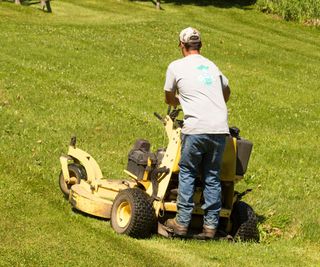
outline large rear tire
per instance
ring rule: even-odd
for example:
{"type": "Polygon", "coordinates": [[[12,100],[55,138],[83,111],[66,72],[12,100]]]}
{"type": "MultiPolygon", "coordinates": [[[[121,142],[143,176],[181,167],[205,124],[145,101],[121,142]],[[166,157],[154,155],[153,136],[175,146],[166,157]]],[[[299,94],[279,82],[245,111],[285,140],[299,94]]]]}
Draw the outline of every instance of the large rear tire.
{"type": "Polygon", "coordinates": [[[111,212],[111,225],[115,232],[121,234],[125,234],[134,238],[147,238],[151,235],[154,228],[155,222],[155,214],[150,197],[146,193],[146,192],[138,188],[131,188],[120,191],[114,200],[111,212]]]}
{"type": "MultiPolygon", "coordinates": [[[[81,165],[76,163],[72,163],[68,165],[68,169],[70,178],[74,177],[75,179],[76,177],[76,183],[80,183],[81,178],[82,179],[86,179],[87,177],[86,171],[84,167],[81,165]]],[[[66,198],[68,198],[70,193],[70,190],[71,186],[75,184],[74,182],[67,183],[64,178],[62,171],[61,170],[59,177],[59,186],[62,192],[66,198]]]]}
{"type": "Polygon", "coordinates": [[[239,201],[234,204],[233,209],[231,216],[232,224],[232,236],[233,236],[235,240],[246,241],[250,241],[259,242],[259,233],[257,225],[258,220],[253,210],[247,203],[240,201],[239,201]]]}

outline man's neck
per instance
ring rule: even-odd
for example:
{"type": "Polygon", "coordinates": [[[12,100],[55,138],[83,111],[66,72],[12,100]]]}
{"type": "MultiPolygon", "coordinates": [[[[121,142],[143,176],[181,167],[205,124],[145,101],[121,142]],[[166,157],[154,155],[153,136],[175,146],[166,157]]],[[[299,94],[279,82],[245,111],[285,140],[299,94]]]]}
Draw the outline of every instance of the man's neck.
{"type": "Polygon", "coordinates": [[[191,55],[195,55],[200,54],[200,51],[198,50],[188,50],[188,52],[185,48],[183,52],[184,57],[191,55]]]}

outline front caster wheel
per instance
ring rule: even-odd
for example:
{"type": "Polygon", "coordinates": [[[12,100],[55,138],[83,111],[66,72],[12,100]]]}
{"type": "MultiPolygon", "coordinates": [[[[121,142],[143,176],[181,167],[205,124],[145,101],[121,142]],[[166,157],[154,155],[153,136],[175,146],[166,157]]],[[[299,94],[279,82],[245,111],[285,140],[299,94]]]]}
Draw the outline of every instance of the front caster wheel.
{"type": "Polygon", "coordinates": [[[68,165],[69,177],[70,175],[70,181],[65,181],[62,171],[61,172],[59,176],[59,185],[62,192],[66,198],[68,198],[70,193],[70,189],[72,185],[80,183],[81,178],[82,179],[86,179],[87,177],[86,171],[84,167],[81,165],[76,163],[72,163],[68,165]]]}

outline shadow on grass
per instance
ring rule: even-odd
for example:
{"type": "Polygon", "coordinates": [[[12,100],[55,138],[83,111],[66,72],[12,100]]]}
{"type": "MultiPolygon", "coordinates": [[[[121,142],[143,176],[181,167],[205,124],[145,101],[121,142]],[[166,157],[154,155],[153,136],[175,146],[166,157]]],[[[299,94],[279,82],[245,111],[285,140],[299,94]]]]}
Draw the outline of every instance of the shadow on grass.
{"type": "MultiPolygon", "coordinates": [[[[28,6],[38,4],[42,3],[40,1],[30,0],[20,0],[20,4],[23,5],[28,6]]],[[[15,3],[15,1],[13,0],[3,0],[1,1],[15,3]]]]}
{"type": "MultiPolygon", "coordinates": [[[[240,8],[245,9],[249,8],[249,6],[253,5],[258,1],[256,0],[160,0],[161,4],[170,3],[177,5],[185,5],[206,6],[213,6],[221,8],[229,8],[236,7],[240,8]]],[[[133,1],[137,1],[146,2],[149,0],[130,0],[133,1]]],[[[152,1],[155,6],[157,1],[157,0],[150,0],[152,1]]]]}
{"type": "Polygon", "coordinates": [[[256,214],[257,219],[258,223],[262,223],[266,221],[266,217],[263,215],[256,214]]]}
{"type": "MultiPolygon", "coordinates": [[[[20,4],[24,6],[29,6],[39,4],[43,4],[44,5],[40,8],[39,9],[47,13],[51,13],[52,11],[50,3],[51,0],[43,1],[45,2],[41,3],[41,1],[37,0],[20,0],[20,4]]],[[[15,1],[13,0],[1,0],[5,2],[15,3],[15,1]]]]}

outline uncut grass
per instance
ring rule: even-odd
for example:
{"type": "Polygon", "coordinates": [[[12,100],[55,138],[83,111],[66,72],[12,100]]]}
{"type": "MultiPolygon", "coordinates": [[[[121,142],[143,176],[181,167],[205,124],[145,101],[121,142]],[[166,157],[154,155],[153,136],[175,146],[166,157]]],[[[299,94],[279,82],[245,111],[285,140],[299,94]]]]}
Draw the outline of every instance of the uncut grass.
{"type": "Polygon", "coordinates": [[[317,211],[312,204],[318,200],[318,187],[319,145],[317,141],[319,129],[319,85],[317,81],[320,55],[318,30],[278,22],[252,11],[244,11],[236,8],[221,10],[211,7],[175,6],[165,5],[165,12],[157,12],[147,3],[107,2],[52,2],[54,13],[50,17],[34,8],[16,7],[8,3],[1,3],[0,16],[0,103],[1,135],[0,146],[1,180],[0,185],[2,218],[0,222],[2,246],[1,265],[77,265],[102,264],[109,261],[114,265],[188,266],[192,265],[217,266],[248,264],[252,266],[273,264],[277,266],[309,264],[315,266],[319,263],[318,249],[319,223],[317,211]],[[77,134],[79,146],[90,153],[99,163],[105,176],[122,178],[129,149],[137,138],[146,138],[157,148],[165,144],[162,126],[151,114],[155,111],[165,114],[162,90],[166,65],[180,55],[175,39],[180,29],[192,24],[202,30],[204,42],[203,54],[213,59],[230,79],[232,92],[229,108],[230,124],[240,126],[243,135],[254,142],[254,150],[246,179],[238,185],[240,189],[251,187],[255,190],[245,198],[264,220],[260,226],[263,244],[259,245],[187,242],[158,239],[139,241],[115,235],[107,222],[73,212],[62,197],[56,181],[60,170],[58,157],[66,151],[71,134],[77,134]]]}
{"type": "Polygon", "coordinates": [[[258,0],[257,3],[258,8],[259,8],[265,12],[273,13],[279,15],[283,18],[287,20],[300,21],[313,20],[315,21],[320,18],[320,0],[307,0],[303,1],[293,0],[287,1],[289,0],[276,0],[278,1],[273,0],[269,1],[270,0],[258,0]]]}

